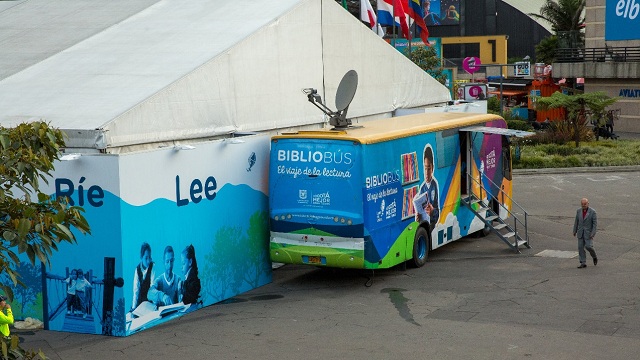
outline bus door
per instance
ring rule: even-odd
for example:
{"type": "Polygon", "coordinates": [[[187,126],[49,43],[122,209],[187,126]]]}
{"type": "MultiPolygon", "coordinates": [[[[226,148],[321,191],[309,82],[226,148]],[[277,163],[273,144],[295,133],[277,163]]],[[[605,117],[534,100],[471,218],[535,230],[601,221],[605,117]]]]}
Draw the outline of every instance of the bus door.
{"type": "Polygon", "coordinates": [[[471,185],[468,181],[468,177],[470,173],[470,162],[473,157],[472,154],[472,148],[468,145],[471,143],[470,138],[470,132],[459,132],[460,156],[461,167],[460,174],[461,178],[460,185],[460,193],[467,196],[470,192],[470,185],[471,185]]]}
{"type": "MultiPolygon", "coordinates": [[[[492,195],[486,197],[495,213],[500,215],[499,208],[499,203],[503,201],[501,193],[508,190],[504,188],[505,180],[510,182],[512,177],[512,167],[509,136],[523,137],[535,134],[530,132],[499,127],[485,126],[472,126],[461,129],[461,132],[468,132],[469,136],[469,142],[471,149],[472,160],[477,168],[477,180],[481,182],[483,187],[492,195]],[[496,199],[499,201],[491,201],[496,199]]],[[[504,126],[504,122],[499,121],[498,124],[504,126]]]]}

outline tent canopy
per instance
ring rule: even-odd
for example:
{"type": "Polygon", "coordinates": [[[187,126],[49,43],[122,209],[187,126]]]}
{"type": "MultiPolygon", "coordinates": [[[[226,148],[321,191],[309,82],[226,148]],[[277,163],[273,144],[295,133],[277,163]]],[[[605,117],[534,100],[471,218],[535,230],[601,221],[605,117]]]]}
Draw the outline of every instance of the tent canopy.
{"type": "Polygon", "coordinates": [[[324,124],[325,116],[308,102],[301,89],[315,87],[327,105],[332,109],[338,83],[348,70],[357,70],[359,77],[358,89],[349,110],[349,118],[389,113],[396,109],[440,104],[450,99],[448,90],[390,46],[333,0],[207,0],[192,2],[169,0],[115,0],[120,8],[112,1],[105,4],[89,4],[80,0],[31,0],[0,7],[0,58],[13,65],[0,76],[0,126],[13,126],[21,122],[42,119],[68,132],[69,146],[93,148],[108,151],[121,147],[217,137],[236,132],[252,132],[324,124]],[[42,20],[46,10],[58,15],[54,24],[42,20]]]}

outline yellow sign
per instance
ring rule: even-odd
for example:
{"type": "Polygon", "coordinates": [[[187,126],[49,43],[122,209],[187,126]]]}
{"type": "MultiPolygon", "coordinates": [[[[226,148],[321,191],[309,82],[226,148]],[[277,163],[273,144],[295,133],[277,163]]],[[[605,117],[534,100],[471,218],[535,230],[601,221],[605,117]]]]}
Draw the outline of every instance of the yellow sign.
{"type": "MultiPolygon", "coordinates": [[[[507,64],[507,41],[508,37],[505,35],[495,35],[493,36],[475,36],[453,37],[442,37],[441,39],[442,45],[459,44],[479,44],[479,57],[482,64],[507,64]]],[[[466,56],[476,56],[476,54],[468,54],[467,52],[466,56]]]]}

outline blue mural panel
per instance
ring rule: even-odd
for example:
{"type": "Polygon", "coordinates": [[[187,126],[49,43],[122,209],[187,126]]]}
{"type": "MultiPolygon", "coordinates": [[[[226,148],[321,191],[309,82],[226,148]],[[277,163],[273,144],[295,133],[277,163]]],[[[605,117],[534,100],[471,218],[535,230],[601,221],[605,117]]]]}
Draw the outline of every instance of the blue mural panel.
{"type": "Polygon", "coordinates": [[[269,258],[268,203],[266,192],[269,140],[266,136],[256,136],[232,145],[221,142],[202,143],[187,151],[168,149],[119,155],[83,155],[77,160],[59,163],[53,177],[51,193],[68,197],[76,204],[84,207],[86,217],[91,227],[91,235],[78,235],[78,244],[64,244],[53,257],[51,267],[47,269],[43,301],[45,327],[52,330],[124,336],[146,329],[268,283],[271,279],[271,262],[269,258]]]}
{"type": "Polygon", "coordinates": [[[635,40],[640,39],[640,0],[606,0],[605,27],[605,40],[609,41],[618,40],[635,40]]]}

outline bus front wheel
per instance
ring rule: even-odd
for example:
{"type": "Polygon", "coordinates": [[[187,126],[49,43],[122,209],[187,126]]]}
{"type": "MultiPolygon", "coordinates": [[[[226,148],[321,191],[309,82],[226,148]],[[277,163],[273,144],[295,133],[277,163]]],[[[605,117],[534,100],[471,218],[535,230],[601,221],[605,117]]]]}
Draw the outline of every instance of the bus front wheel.
{"type": "Polygon", "coordinates": [[[429,236],[428,232],[424,227],[420,227],[416,232],[413,245],[413,255],[412,264],[416,267],[422,267],[426,263],[428,255],[429,247],[429,236]]]}

